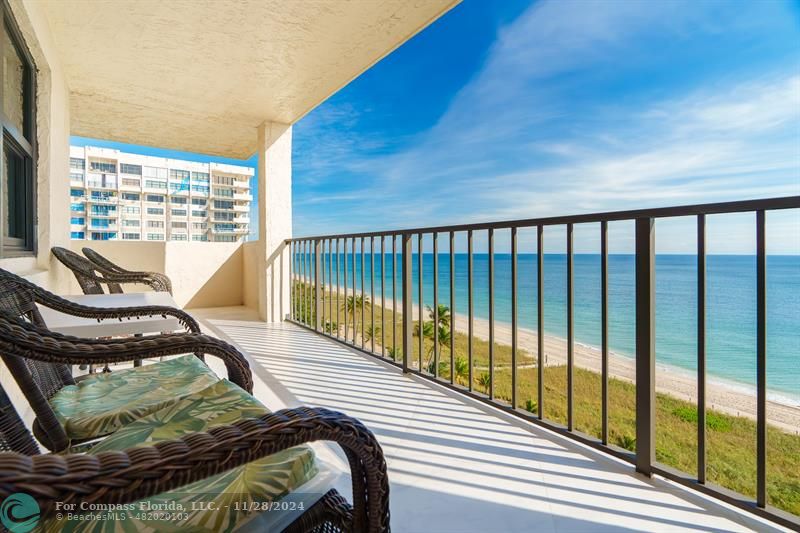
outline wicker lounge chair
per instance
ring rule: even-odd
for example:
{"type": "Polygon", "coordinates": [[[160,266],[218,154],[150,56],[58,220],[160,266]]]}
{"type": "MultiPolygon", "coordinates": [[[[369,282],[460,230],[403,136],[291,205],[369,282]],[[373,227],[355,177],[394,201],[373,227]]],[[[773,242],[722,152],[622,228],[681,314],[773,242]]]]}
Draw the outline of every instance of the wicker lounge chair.
{"type": "MultiPolygon", "coordinates": [[[[262,486],[272,485],[283,478],[285,456],[296,457],[308,450],[303,443],[322,440],[333,441],[343,448],[349,460],[352,479],[353,507],[335,490],[329,491],[291,523],[285,532],[389,532],[389,490],[385,461],[380,446],[370,431],[357,420],[326,409],[297,408],[240,420],[230,425],[219,425],[202,432],[184,432],[177,438],[139,443],[123,448],[62,455],[41,454],[36,443],[16,412],[4,390],[0,386],[0,501],[16,493],[23,493],[35,499],[41,512],[39,528],[44,531],[82,531],[99,526],[91,521],[69,520],[57,514],[56,504],[76,505],[77,510],[86,505],[140,504],[146,501],[166,502],[185,501],[187,492],[208,499],[207,484],[218,489],[233,479],[249,478],[252,473],[243,471],[265,461],[261,468],[262,486]]],[[[211,511],[193,511],[179,523],[169,523],[174,530],[211,531],[231,531],[250,517],[240,513],[225,512],[218,509],[211,511]],[[225,522],[215,522],[221,518],[231,518],[225,522]]],[[[263,494],[217,493],[228,502],[233,498],[260,502],[279,501],[281,497],[264,499],[263,494]]],[[[149,518],[130,516],[125,531],[154,530],[149,518]]]]}
{"type": "Polygon", "coordinates": [[[148,285],[157,291],[171,290],[171,284],[165,287],[162,277],[155,278],[152,273],[140,272],[117,272],[101,267],[88,259],[70,250],[60,247],[54,247],[50,250],[59,261],[73,272],[84,294],[104,294],[104,285],[108,287],[108,293],[123,293],[122,284],[143,284],[148,285]]]}
{"type": "Polygon", "coordinates": [[[73,444],[112,433],[121,426],[215,383],[218,379],[201,360],[202,354],[214,355],[224,360],[229,379],[247,392],[252,392],[252,375],[246,359],[232,346],[215,338],[200,334],[196,321],[183,311],[167,307],[153,306],[106,309],[83,306],[60,297],[0,268],[0,354],[37,415],[32,429],[40,442],[52,451],[65,450],[73,444]],[[177,317],[191,333],[185,333],[106,340],[69,337],[47,330],[36,303],[76,316],[100,319],[128,319],[140,316],[167,315],[177,317]],[[87,377],[78,383],[72,377],[69,365],[118,363],[179,354],[193,354],[138,368],[87,377]]]}
{"type": "Polygon", "coordinates": [[[120,275],[136,277],[142,281],[137,282],[146,284],[153,288],[154,291],[161,292],[168,292],[172,295],[172,287],[171,280],[165,275],[157,272],[139,271],[130,271],[114,263],[97,252],[88,247],[84,247],[81,252],[94,264],[96,268],[104,277],[120,275]]]}

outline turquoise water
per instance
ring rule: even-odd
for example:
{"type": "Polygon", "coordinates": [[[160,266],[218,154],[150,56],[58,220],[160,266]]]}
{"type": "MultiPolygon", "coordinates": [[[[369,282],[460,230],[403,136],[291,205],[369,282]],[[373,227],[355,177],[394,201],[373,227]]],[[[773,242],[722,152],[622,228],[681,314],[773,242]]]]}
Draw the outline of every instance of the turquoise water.
{"type": "MultiPolygon", "coordinates": [[[[756,376],[756,256],[711,255],[707,257],[707,366],[709,378],[717,378],[747,387],[754,387],[756,376]]],[[[767,378],[769,393],[800,404],[800,256],[767,256],[767,343],[768,355],[767,378]]],[[[689,372],[696,371],[696,255],[658,255],[656,259],[656,363],[670,365],[689,372]]],[[[635,352],[635,268],[633,255],[609,255],[609,348],[619,355],[632,357],[635,352]]],[[[574,317],[576,342],[595,347],[601,346],[600,315],[600,255],[577,253],[574,257],[574,317]]],[[[544,254],[544,326],[546,333],[566,338],[566,254],[544,254]]],[[[520,328],[537,330],[536,254],[519,254],[518,259],[518,312],[520,328]]],[[[495,253],[495,321],[511,323],[511,255],[495,253]]],[[[474,313],[477,318],[488,319],[488,254],[474,254],[474,313]]],[[[467,254],[455,254],[455,313],[467,314],[467,254]]],[[[439,302],[449,305],[449,254],[439,254],[439,302]]],[[[433,303],[433,254],[423,254],[424,305],[433,303]]],[[[385,298],[391,298],[391,254],[386,254],[385,298]]],[[[418,284],[417,257],[413,254],[413,301],[418,304],[418,284]]],[[[380,255],[375,256],[375,295],[380,299],[380,255]]],[[[370,289],[370,255],[366,254],[366,291],[370,289]]],[[[360,289],[361,263],[357,253],[356,286],[360,289]]],[[[397,284],[399,293],[401,263],[399,255],[397,284]]],[[[345,271],[340,257],[340,273],[345,271]]]]}

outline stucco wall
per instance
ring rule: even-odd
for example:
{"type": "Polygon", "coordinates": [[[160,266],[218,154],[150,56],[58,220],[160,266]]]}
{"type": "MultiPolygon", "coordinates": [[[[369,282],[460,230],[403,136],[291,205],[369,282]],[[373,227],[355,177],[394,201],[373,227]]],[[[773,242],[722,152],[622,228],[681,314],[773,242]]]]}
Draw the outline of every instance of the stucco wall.
{"type": "Polygon", "coordinates": [[[254,309],[258,309],[259,300],[258,297],[258,277],[257,273],[258,263],[258,255],[259,245],[258,241],[250,241],[242,244],[242,293],[243,305],[254,309]]]}
{"type": "MultiPolygon", "coordinates": [[[[193,242],[101,241],[71,241],[71,248],[79,254],[82,247],[88,246],[122,266],[131,270],[144,270],[165,273],[172,281],[174,298],[180,307],[193,308],[243,305],[242,287],[243,258],[242,243],[193,242]]],[[[80,294],[80,289],[73,276],[68,290],[72,294],[80,294]]]]}
{"type": "MultiPolygon", "coordinates": [[[[53,268],[53,261],[49,250],[51,246],[69,244],[69,193],[68,166],[70,113],[69,108],[69,89],[46,21],[38,3],[26,0],[8,0],[11,10],[34,60],[37,70],[37,93],[36,97],[38,158],[37,165],[37,256],[0,260],[0,267],[21,275],[38,284],[59,292],[65,292],[69,279],[61,269],[53,268]]],[[[30,424],[33,419],[33,412],[4,364],[0,363],[0,383],[24,420],[30,424]]]]}

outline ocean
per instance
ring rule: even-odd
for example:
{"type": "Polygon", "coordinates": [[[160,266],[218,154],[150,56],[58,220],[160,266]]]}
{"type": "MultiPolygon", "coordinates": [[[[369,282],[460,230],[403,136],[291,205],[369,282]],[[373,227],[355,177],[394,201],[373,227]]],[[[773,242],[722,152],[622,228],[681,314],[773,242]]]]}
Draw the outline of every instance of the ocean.
{"type": "MultiPolygon", "coordinates": [[[[753,391],[756,380],[756,259],[754,255],[708,255],[707,260],[707,280],[706,329],[708,378],[753,391]]],[[[800,257],[769,255],[767,259],[767,381],[770,397],[800,406],[800,257]]],[[[696,370],[697,276],[695,255],[656,255],[656,363],[694,374],[696,370]]],[[[635,256],[611,254],[609,258],[609,344],[612,352],[632,359],[635,349],[635,256]]],[[[574,259],[574,318],[576,343],[594,347],[601,346],[600,314],[601,287],[599,254],[575,254],[574,259]]],[[[544,330],[548,334],[566,338],[566,254],[544,254],[544,330]]],[[[519,328],[537,329],[536,254],[518,254],[518,306],[519,328]]],[[[495,253],[495,323],[511,321],[511,254],[495,253]]],[[[488,253],[473,255],[474,276],[473,283],[474,313],[477,318],[488,319],[488,253]]],[[[455,254],[455,314],[467,314],[467,254],[455,254]]],[[[423,305],[433,304],[433,253],[423,253],[423,305]]],[[[449,254],[439,254],[439,302],[449,306],[449,254]]],[[[386,254],[385,298],[391,298],[391,254],[386,254]]],[[[375,303],[380,300],[380,255],[375,255],[375,303]]],[[[413,303],[418,304],[417,254],[413,254],[413,303]]],[[[360,290],[360,254],[356,254],[356,286],[360,290]]],[[[370,288],[369,278],[370,256],[367,252],[366,291],[370,288]]],[[[399,292],[401,263],[398,255],[397,287],[399,292]]],[[[340,275],[345,271],[340,257],[340,275]]],[[[352,256],[348,261],[352,270],[352,256]]]]}

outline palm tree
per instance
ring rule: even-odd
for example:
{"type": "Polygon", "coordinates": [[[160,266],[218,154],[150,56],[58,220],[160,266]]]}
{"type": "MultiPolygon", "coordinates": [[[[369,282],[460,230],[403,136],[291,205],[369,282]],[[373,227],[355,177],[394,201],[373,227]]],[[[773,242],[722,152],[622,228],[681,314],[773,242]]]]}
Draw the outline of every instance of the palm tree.
{"type": "Polygon", "coordinates": [[[444,326],[449,328],[451,320],[450,312],[449,307],[443,304],[438,304],[437,309],[439,317],[434,317],[434,311],[431,306],[426,306],[430,320],[433,321],[438,318],[438,322],[439,326],[444,326]]]}
{"type": "Polygon", "coordinates": [[[378,339],[381,334],[381,330],[380,326],[376,325],[370,325],[365,328],[364,335],[364,340],[369,341],[374,338],[378,339]]]}
{"type": "Polygon", "coordinates": [[[343,311],[350,317],[354,325],[354,327],[357,326],[356,321],[356,310],[360,310],[362,306],[367,307],[370,303],[369,298],[363,295],[353,295],[346,298],[342,307],[343,311]]]}

